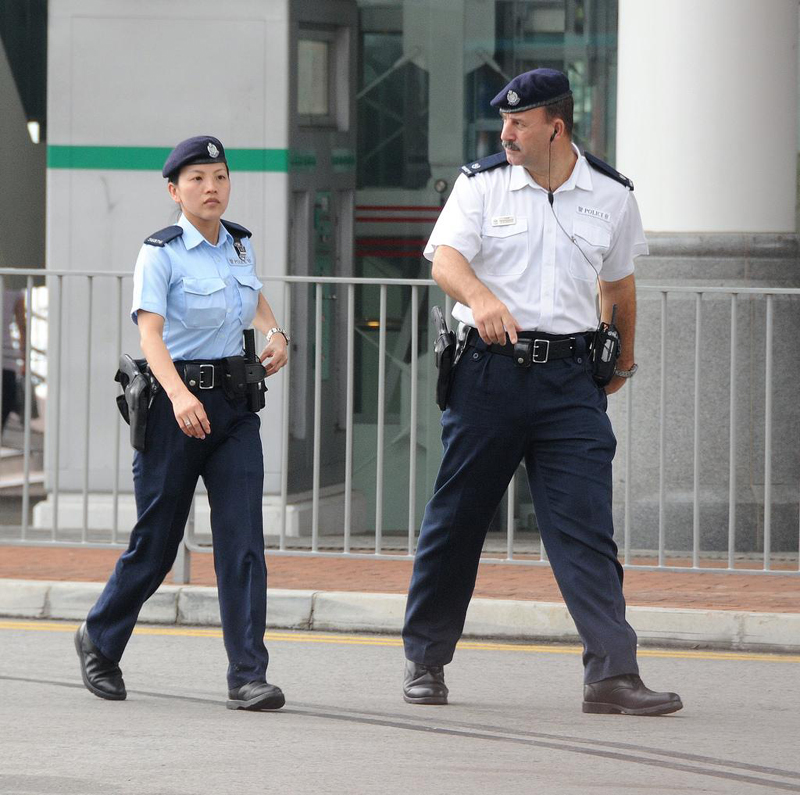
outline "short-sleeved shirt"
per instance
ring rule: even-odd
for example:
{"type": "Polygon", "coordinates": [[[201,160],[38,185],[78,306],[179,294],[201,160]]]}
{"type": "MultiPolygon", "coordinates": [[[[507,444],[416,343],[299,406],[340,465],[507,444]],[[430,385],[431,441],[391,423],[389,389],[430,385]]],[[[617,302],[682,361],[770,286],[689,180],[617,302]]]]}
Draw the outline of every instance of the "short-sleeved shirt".
{"type": "Polygon", "coordinates": [[[217,359],[241,354],[243,346],[242,332],[252,324],[262,286],[255,273],[255,258],[248,238],[242,238],[245,256],[241,259],[234,246],[234,238],[221,223],[217,245],[213,245],[182,215],[177,224],[184,229],[183,234],[163,246],[143,245],[136,262],[131,317],[136,324],[138,310],[153,312],[164,318],[163,340],[173,360],[217,359]]]}
{"type": "MultiPolygon", "coordinates": [[[[598,322],[596,303],[597,280],[618,281],[634,272],[634,257],[649,253],[638,207],[632,192],[625,185],[594,169],[573,145],[578,159],[569,178],[554,193],[553,208],[549,204],[547,191],[536,183],[523,166],[503,165],[472,176],[460,175],[425,248],[424,255],[431,261],[438,245],[447,245],[457,250],[468,260],[477,277],[504,303],[523,329],[559,334],[570,334],[595,329],[598,322]]],[[[474,326],[471,308],[457,302],[452,313],[456,319],[474,326]]]]}

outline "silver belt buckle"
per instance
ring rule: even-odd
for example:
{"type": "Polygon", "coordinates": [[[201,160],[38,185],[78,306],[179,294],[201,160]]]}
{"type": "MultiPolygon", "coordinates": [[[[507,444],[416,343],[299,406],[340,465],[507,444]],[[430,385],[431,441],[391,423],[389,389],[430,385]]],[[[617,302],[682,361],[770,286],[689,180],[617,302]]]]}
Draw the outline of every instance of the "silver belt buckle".
{"type": "Polygon", "coordinates": [[[199,382],[199,389],[204,390],[213,389],[215,385],[215,381],[214,364],[199,364],[200,373],[199,382]],[[206,372],[210,371],[210,384],[204,382],[204,368],[206,368],[206,372]]]}
{"type": "Polygon", "coordinates": [[[547,363],[549,358],[550,340],[544,339],[537,339],[533,341],[532,357],[531,361],[534,363],[539,364],[547,363]],[[539,345],[545,345],[543,357],[541,359],[538,351],[539,345]]]}

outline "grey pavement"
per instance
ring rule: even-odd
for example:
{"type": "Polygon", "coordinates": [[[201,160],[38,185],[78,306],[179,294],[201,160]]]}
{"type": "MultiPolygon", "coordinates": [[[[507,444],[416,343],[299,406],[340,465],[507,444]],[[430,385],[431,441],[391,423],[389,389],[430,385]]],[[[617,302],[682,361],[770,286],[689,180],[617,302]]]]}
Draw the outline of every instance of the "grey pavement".
{"type": "Polygon", "coordinates": [[[288,707],[278,713],[241,713],[224,709],[226,660],[219,629],[140,625],[122,662],[130,698],[125,702],[104,702],[83,689],[71,640],[76,622],[1,620],[0,631],[0,793],[107,793],[111,795],[306,794],[496,793],[597,794],[680,792],[735,793],[800,792],[800,694],[797,687],[800,657],[705,651],[648,649],[642,652],[642,675],[651,687],[679,690],[686,706],[682,712],[660,718],[584,715],[581,711],[581,665],[578,647],[464,641],[447,671],[452,703],[447,707],[410,706],[400,699],[403,651],[397,637],[280,631],[267,634],[271,656],[269,679],[285,689],[288,707]]]}

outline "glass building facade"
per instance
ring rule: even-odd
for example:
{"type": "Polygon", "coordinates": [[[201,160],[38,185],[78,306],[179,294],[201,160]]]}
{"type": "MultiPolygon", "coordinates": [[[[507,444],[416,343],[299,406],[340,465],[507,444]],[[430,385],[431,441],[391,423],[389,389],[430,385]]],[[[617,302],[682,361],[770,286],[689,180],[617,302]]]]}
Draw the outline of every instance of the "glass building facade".
{"type": "MultiPolygon", "coordinates": [[[[516,74],[542,66],[567,72],[575,97],[575,143],[614,163],[617,0],[503,0],[436,4],[414,0],[389,2],[359,1],[357,116],[357,187],[355,235],[355,276],[427,278],[431,273],[422,251],[461,164],[499,151],[500,116],[488,103],[516,74]],[[443,95],[438,70],[446,70],[448,76],[443,95]],[[461,85],[454,87],[459,64],[461,85]]],[[[387,388],[384,406],[389,438],[403,439],[394,456],[387,450],[387,479],[393,480],[391,460],[398,459],[397,481],[406,466],[407,397],[412,344],[422,357],[428,353],[428,305],[424,300],[418,310],[419,339],[411,340],[411,288],[393,288],[387,295],[387,388]]],[[[374,387],[378,364],[378,289],[358,290],[357,316],[355,412],[365,450],[374,449],[374,432],[379,402],[374,387]]],[[[431,416],[419,459],[421,497],[429,493],[440,452],[436,416],[431,416]]],[[[403,526],[407,518],[402,498],[393,513],[390,499],[385,518],[387,529],[403,526]]],[[[420,401],[428,401],[430,388],[422,379],[431,368],[428,361],[420,375],[420,401]]],[[[520,505],[523,527],[533,513],[520,505]]],[[[371,494],[368,467],[361,491],[371,494]]]]}

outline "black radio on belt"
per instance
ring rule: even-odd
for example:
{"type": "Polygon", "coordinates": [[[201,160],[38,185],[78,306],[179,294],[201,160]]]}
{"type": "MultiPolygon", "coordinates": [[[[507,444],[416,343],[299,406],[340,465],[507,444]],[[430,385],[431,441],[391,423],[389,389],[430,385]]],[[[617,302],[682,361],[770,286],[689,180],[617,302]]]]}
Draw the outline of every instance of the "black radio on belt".
{"type": "Polygon", "coordinates": [[[606,386],[614,377],[617,361],[621,351],[620,334],[614,323],[616,314],[617,306],[613,304],[611,320],[608,324],[601,322],[594,336],[592,347],[593,378],[599,386],[606,386]]]}

